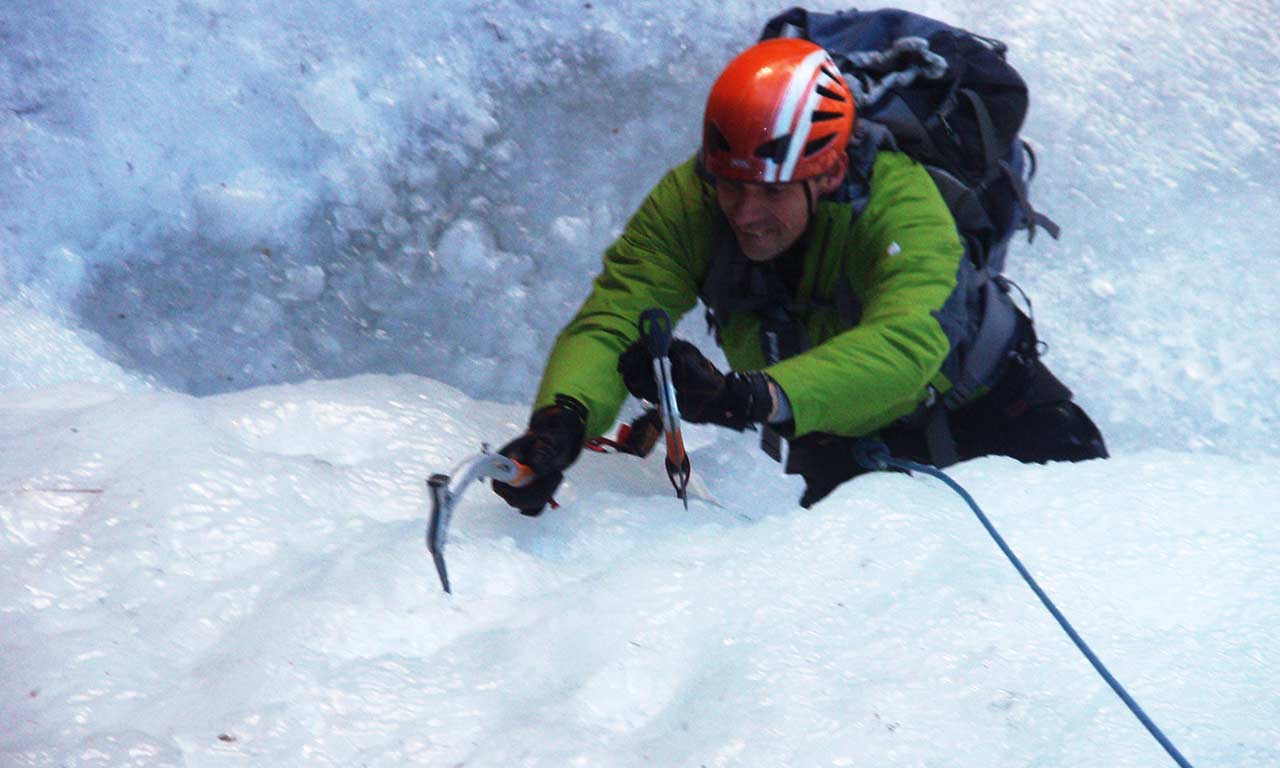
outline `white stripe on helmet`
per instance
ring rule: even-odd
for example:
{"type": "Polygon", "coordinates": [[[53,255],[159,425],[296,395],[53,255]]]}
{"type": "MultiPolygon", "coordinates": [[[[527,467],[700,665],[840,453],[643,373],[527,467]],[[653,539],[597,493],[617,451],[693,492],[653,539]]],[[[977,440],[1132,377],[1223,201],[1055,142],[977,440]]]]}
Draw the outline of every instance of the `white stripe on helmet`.
{"type": "Polygon", "coordinates": [[[765,182],[789,182],[808,138],[812,122],[811,117],[821,97],[814,88],[815,78],[826,76],[818,71],[822,65],[829,62],[829,57],[825,50],[817,50],[804,58],[793,72],[784,95],[781,107],[776,115],[772,138],[792,134],[786,158],[780,167],[771,160],[766,161],[765,182]]]}

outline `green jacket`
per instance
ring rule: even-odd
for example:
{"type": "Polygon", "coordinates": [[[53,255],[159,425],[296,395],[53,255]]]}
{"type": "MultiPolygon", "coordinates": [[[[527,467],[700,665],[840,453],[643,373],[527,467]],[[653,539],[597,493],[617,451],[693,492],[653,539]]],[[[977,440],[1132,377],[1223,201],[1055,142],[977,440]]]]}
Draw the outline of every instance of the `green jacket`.
{"type": "MultiPolygon", "coordinates": [[[[949,389],[956,348],[972,337],[970,271],[950,212],[924,168],[901,153],[881,152],[874,163],[869,200],[856,219],[851,204],[822,200],[816,206],[796,298],[806,304],[833,303],[842,268],[863,311],[855,327],[846,330],[834,309],[811,309],[805,321],[812,349],[768,367],[759,343],[759,317],[749,312],[734,312],[719,336],[733,370],[765,370],[785,391],[794,413],[796,438],[814,431],[853,436],[869,434],[914,411],[928,396],[929,384],[942,393],[949,389]]],[[[702,179],[692,159],[669,172],[650,193],[619,238],[605,252],[602,271],[578,313],[560,333],[550,355],[534,406],[550,405],[558,393],[572,396],[588,407],[588,434],[600,435],[612,427],[627,393],[616,367],[618,356],[638,338],[637,320],[644,308],[661,307],[676,321],[696,304],[710,261],[718,207],[714,186],[702,179]]]]}

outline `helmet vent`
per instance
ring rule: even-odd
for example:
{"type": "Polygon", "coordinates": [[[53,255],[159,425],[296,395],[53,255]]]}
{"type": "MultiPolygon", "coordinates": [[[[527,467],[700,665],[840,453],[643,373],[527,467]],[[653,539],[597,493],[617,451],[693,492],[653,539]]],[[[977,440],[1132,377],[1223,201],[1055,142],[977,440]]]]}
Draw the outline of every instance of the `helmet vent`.
{"type": "Polygon", "coordinates": [[[792,138],[791,134],[787,134],[764,143],[759,146],[754,153],[756,157],[768,160],[772,160],[778,163],[782,163],[786,157],[792,138]]]}
{"type": "Polygon", "coordinates": [[[731,151],[731,147],[727,139],[718,127],[714,122],[708,122],[707,129],[707,141],[713,151],[720,151],[727,152],[731,151]]]}
{"type": "Polygon", "coordinates": [[[820,67],[820,70],[829,78],[838,82],[841,78],[838,74],[834,74],[826,65],[820,67]]]}
{"type": "Polygon", "coordinates": [[[811,116],[811,122],[820,122],[842,118],[842,114],[837,112],[823,111],[814,111],[811,116]]]}
{"type": "Polygon", "coordinates": [[[840,102],[846,101],[845,97],[838,92],[825,87],[821,85],[816,85],[815,90],[823,96],[840,102]]]}
{"type": "Polygon", "coordinates": [[[818,152],[828,145],[834,138],[834,134],[828,134],[828,135],[811,141],[806,144],[804,150],[804,155],[808,157],[818,152]]]}

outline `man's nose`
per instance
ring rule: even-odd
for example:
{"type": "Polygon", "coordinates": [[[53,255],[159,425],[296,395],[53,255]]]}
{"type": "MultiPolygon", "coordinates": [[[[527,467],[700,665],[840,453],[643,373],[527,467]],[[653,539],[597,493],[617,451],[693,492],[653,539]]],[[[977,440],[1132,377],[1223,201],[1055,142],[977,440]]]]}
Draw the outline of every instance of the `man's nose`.
{"type": "Polygon", "coordinates": [[[735,198],[728,214],[737,226],[746,226],[757,222],[763,218],[764,210],[760,197],[753,189],[748,188],[735,198]]]}

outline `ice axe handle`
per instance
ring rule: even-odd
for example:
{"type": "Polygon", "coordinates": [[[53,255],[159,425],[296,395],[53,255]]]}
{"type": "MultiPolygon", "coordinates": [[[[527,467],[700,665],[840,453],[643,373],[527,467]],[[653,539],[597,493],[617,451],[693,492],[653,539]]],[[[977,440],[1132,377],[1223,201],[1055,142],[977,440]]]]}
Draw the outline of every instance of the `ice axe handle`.
{"type": "Polygon", "coordinates": [[[643,311],[638,322],[641,336],[653,360],[655,380],[659,388],[661,418],[667,445],[666,470],[679,498],[688,506],[687,488],[691,472],[689,460],[683,444],[676,393],[672,382],[669,352],[672,342],[672,325],[668,314],[660,308],[653,308],[643,311]]]}
{"type": "Polygon", "coordinates": [[[671,321],[667,313],[659,308],[652,308],[642,312],[639,322],[639,331],[647,349],[653,358],[662,358],[667,356],[672,342],[672,330],[671,321]]]}

